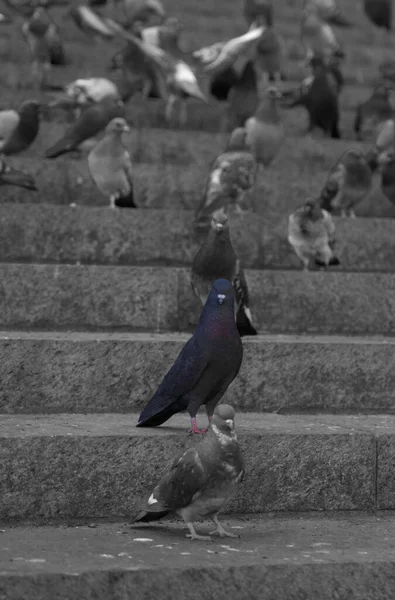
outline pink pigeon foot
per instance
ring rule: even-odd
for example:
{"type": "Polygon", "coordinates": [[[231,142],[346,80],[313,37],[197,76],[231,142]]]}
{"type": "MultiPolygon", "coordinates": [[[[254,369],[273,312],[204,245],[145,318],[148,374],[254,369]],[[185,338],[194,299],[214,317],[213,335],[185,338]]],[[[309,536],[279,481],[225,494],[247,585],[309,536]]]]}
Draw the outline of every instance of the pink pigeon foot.
{"type": "Polygon", "coordinates": [[[192,426],[188,433],[191,434],[200,434],[204,435],[206,433],[207,429],[199,429],[197,425],[196,418],[192,418],[191,421],[192,426]]]}

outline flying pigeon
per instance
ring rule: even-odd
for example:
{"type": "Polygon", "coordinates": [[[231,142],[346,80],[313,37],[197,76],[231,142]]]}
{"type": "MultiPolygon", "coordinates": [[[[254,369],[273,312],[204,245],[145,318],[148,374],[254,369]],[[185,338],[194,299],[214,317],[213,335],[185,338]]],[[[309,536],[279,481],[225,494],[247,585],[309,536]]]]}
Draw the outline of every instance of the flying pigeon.
{"type": "Polygon", "coordinates": [[[249,303],[248,289],[244,271],[233,249],[230,238],[228,218],[222,208],[214,212],[211,222],[208,236],[194,258],[191,270],[191,285],[195,294],[204,306],[214,280],[224,278],[232,281],[235,299],[235,315],[239,333],[241,337],[247,335],[258,335],[252,324],[252,318],[249,303]]]}
{"type": "Polygon", "coordinates": [[[32,176],[11,166],[5,159],[4,156],[0,155],[0,185],[12,185],[23,188],[31,190],[37,190],[36,182],[32,176]]]}
{"type": "Polygon", "coordinates": [[[306,272],[312,259],[316,265],[328,267],[334,265],[339,265],[340,261],[334,253],[335,239],[335,228],[332,217],[327,211],[321,208],[317,199],[309,197],[305,201],[302,206],[289,216],[288,225],[288,240],[297,255],[303,263],[306,272]]]}
{"type": "Polygon", "coordinates": [[[277,101],[282,95],[276,87],[270,86],[265,91],[262,99],[254,115],[245,121],[246,136],[246,144],[250,149],[256,160],[259,165],[268,166],[273,161],[285,139],[284,127],[277,107],[277,101]]]}
{"type": "Polygon", "coordinates": [[[104,136],[89,153],[88,160],[89,172],[94,182],[100,191],[110,199],[110,208],[125,207],[135,208],[133,193],[133,172],[131,159],[129,153],[123,144],[122,137],[122,133],[130,131],[125,119],[119,117],[110,121],[105,130],[104,136]]]}
{"type": "Polygon", "coordinates": [[[137,426],[155,427],[163,423],[176,413],[187,410],[190,416],[192,425],[190,433],[197,434],[206,432],[197,427],[196,416],[200,406],[204,405],[210,422],[216,406],[239,371],[242,362],[243,348],[234,317],[234,298],[231,281],[224,279],[219,279],[214,282],[202,311],[199,322],[194,334],[183,347],[174,364],[165,376],[154,395],[140,414],[137,426]]]}
{"type": "Polygon", "coordinates": [[[272,26],[273,22],[273,5],[272,0],[244,0],[244,4],[243,13],[248,25],[250,26],[254,23],[258,23],[259,25],[263,25],[272,26]]]}
{"type": "Polygon", "coordinates": [[[84,142],[93,138],[103,131],[110,121],[117,117],[125,117],[124,103],[119,100],[115,100],[111,98],[107,98],[98,103],[88,106],[77,120],[66,131],[62,138],[46,151],[45,157],[50,158],[55,158],[65,153],[75,150],[84,142]]]}
{"type": "Polygon", "coordinates": [[[323,61],[320,57],[312,57],[311,62],[313,71],[313,75],[302,83],[296,98],[289,102],[282,104],[283,108],[292,108],[296,106],[304,106],[308,112],[309,118],[308,133],[317,127],[334,139],[339,139],[341,136],[339,129],[339,115],[338,84],[330,69],[323,61]]]}
{"type": "Polygon", "coordinates": [[[395,121],[392,119],[387,119],[382,125],[377,136],[374,146],[367,151],[366,158],[372,172],[375,172],[378,167],[386,158],[388,151],[394,149],[395,137],[395,121]]]}
{"type": "Polygon", "coordinates": [[[258,41],[265,30],[265,26],[259,26],[253,28],[243,35],[225,42],[218,42],[209,47],[205,47],[193,52],[193,56],[204,64],[204,70],[212,75],[220,72],[227,67],[232,66],[241,56],[245,56],[255,48],[258,41]]]}
{"type": "Polygon", "coordinates": [[[254,114],[258,104],[258,86],[257,77],[253,61],[247,61],[238,80],[233,86],[229,93],[229,103],[228,108],[229,120],[231,127],[240,127],[244,126],[245,121],[254,114]]]}
{"type": "Polygon", "coordinates": [[[6,110],[0,111],[0,153],[7,155],[16,154],[26,150],[33,142],[38,134],[40,122],[40,113],[41,109],[39,103],[35,101],[25,101],[19,106],[18,111],[12,110],[6,110]]]}
{"type": "Polygon", "coordinates": [[[68,14],[73,20],[76,26],[83,32],[96,39],[100,38],[106,40],[110,40],[115,37],[115,33],[101,17],[86,4],[79,4],[71,7],[68,14]]]}
{"type": "Polygon", "coordinates": [[[136,78],[145,81],[144,97],[148,97],[153,81],[157,85],[160,95],[166,98],[165,117],[168,122],[172,119],[175,105],[178,100],[181,104],[178,116],[180,124],[185,124],[187,116],[186,111],[186,100],[189,96],[208,104],[208,100],[200,88],[196,77],[190,66],[184,61],[173,57],[160,48],[142,40],[119,27],[119,33],[128,43],[128,50],[129,56],[127,62],[124,55],[122,59],[124,71],[133,74],[136,78]]]}
{"type": "Polygon", "coordinates": [[[320,195],[321,207],[331,213],[340,211],[342,217],[346,216],[355,217],[354,208],[359,202],[361,202],[370,191],[372,186],[372,173],[363,152],[358,148],[349,148],[342,156],[330,171],[324,187],[320,195]]]}
{"type": "Polygon", "coordinates": [[[245,143],[246,133],[245,128],[236,128],[232,133],[226,151],[217,157],[211,168],[203,200],[196,214],[195,227],[199,229],[204,229],[209,225],[214,211],[231,203],[235,204],[237,211],[242,211],[239,204],[247,193],[252,190],[255,183],[257,167],[254,156],[247,148],[245,143]]]}
{"type": "Polygon", "coordinates": [[[381,175],[380,188],[384,196],[393,204],[395,204],[395,153],[393,149],[392,149],[387,152],[380,165],[380,173],[381,175]]]}
{"type": "Polygon", "coordinates": [[[390,32],[392,28],[392,0],[364,0],[363,7],[364,5],[364,11],[369,20],[375,25],[380,28],[387,30],[387,32],[390,32]]]}
{"type": "Polygon", "coordinates": [[[386,83],[382,82],[375,86],[371,96],[364,102],[357,107],[354,123],[354,130],[358,140],[363,140],[364,136],[371,133],[374,130],[383,122],[394,116],[394,110],[390,102],[390,86],[386,83]]]}
{"type": "Polygon", "coordinates": [[[211,78],[209,86],[210,94],[219,101],[227,101],[230,93],[233,87],[238,83],[239,79],[238,75],[234,67],[227,67],[211,78]]]}
{"type": "Polygon", "coordinates": [[[237,483],[242,479],[244,472],[244,461],[239,447],[234,423],[235,411],[229,404],[217,405],[208,432],[196,446],[187,450],[174,461],[170,469],[161,479],[149,497],[143,509],[133,518],[132,522],[147,522],[157,520],[171,512],[175,512],[184,520],[189,530],[188,539],[211,540],[211,537],[197,534],[192,522],[209,517],[217,527],[210,535],[217,534],[221,537],[238,537],[237,534],[226,531],[219,521],[218,516],[225,503],[234,492],[237,483]]]}
{"type": "Polygon", "coordinates": [[[340,11],[335,0],[308,0],[305,4],[306,7],[314,6],[315,10],[316,10],[319,17],[324,21],[332,25],[341,27],[348,28],[352,26],[351,22],[346,19],[340,11]]]}

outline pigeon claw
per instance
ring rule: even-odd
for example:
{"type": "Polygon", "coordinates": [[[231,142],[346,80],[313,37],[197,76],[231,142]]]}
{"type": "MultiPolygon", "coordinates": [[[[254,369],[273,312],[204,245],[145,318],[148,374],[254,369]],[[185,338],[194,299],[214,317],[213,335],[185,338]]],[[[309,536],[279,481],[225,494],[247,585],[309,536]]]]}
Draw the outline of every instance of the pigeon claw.
{"type": "Polygon", "coordinates": [[[203,435],[207,432],[207,428],[203,429],[199,429],[195,423],[190,430],[187,432],[190,434],[199,434],[203,435]]]}
{"type": "Polygon", "coordinates": [[[240,536],[241,535],[229,532],[222,528],[220,529],[217,528],[217,529],[211,532],[210,531],[210,536],[213,535],[217,535],[221,538],[227,537],[236,538],[240,538],[240,536]]]}
{"type": "Polygon", "coordinates": [[[186,534],[186,537],[192,540],[210,541],[215,541],[209,536],[208,536],[197,534],[196,532],[193,534],[186,534]]]}

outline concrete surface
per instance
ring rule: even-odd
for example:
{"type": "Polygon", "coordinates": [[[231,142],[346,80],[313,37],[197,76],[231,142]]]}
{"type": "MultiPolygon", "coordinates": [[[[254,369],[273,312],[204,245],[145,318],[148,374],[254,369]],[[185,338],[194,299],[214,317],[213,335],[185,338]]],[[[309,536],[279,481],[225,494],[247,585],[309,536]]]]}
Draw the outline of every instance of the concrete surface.
{"type": "MultiPolygon", "coordinates": [[[[191,445],[202,441],[188,435],[189,419],[186,414],[176,415],[165,425],[158,428],[136,428],[137,414],[106,414],[77,415],[2,415],[0,426],[0,476],[1,488],[0,519],[45,521],[58,518],[115,518],[130,515],[179,453],[191,445]]],[[[247,413],[237,415],[236,423],[246,464],[246,474],[229,506],[229,511],[242,513],[278,510],[362,510],[375,508],[379,496],[377,470],[383,478],[385,469],[393,471],[391,462],[379,464],[377,446],[381,435],[395,436],[395,417],[387,415],[366,416],[328,415],[309,416],[247,413]]],[[[197,419],[206,423],[204,414],[197,419]]]]}
{"type": "MultiPolygon", "coordinates": [[[[191,331],[196,327],[202,307],[191,290],[188,269],[151,267],[51,265],[4,263],[0,265],[0,327],[7,329],[29,328],[42,329],[112,330],[191,331]]],[[[359,335],[372,334],[395,335],[395,273],[359,273],[272,271],[246,271],[246,274],[250,292],[250,304],[255,325],[261,333],[288,333],[351,334],[359,335]]]]}
{"type": "MultiPolygon", "coordinates": [[[[221,519],[228,530],[241,536],[237,539],[216,539],[212,542],[190,541],[185,538],[185,530],[179,521],[164,520],[156,524],[131,526],[126,523],[97,524],[51,527],[6,527],[0,534],[0,595],[5,600],[45,600],[78,598],[82,600],[130,598],[138,600],[152,598],[197,600],[201,597],[222,600],[238,597],[242,600],[332,600],[389,599],[395,596],[395,518],[393,513],[383,512],[376,515],[361,513],[348,514],[310,513],[299,515],[273,513],[269,515],[225,516],[221,519]]],[[[209,523],[200,523],[197,530],[204,532],[212,530],[209,523]]]]}
{"type": "MultiPolygon", "coordinates": [[[[78,207],[74,209],[68,206],[5,204],[1,208],[0,227],[0,256],[3,261],[43,262],[113,264],[137,264],[190,265],[201,243],[192,230],[193,211],[150,209],[114,212],[104,207],[78,207]]],[[[292,268],[301,269],[301,263],[287,241],[288,215],[268,212],[262,215],[251,213],[236,215],[233,211],[230,215],[232,242],[237,255],[246,268],[292,268]]],[[[335,218],[337,238],[336,252],[342,263],[335,271],[348,270],[356,272],[362,270],[394,271],[394,259],[395,220],[389,219],[371,219],[359,218],[354,220],[335,218]]]]}
{"type": "MultiPolygon", "coordinates": [[[[141,410],[173,363],[181,348],[189,338],[188,334],[21,332],[0,332],[0,413],[101,412],[125,412],[141,410]]],[[[244,359],[240,373],[227,392],[225,399],[241,411],[323,412],[395,412],[394,398],[395,378],[393,363],[395,338],[363,337],[269,335],[243,339],[244,359]]]]}

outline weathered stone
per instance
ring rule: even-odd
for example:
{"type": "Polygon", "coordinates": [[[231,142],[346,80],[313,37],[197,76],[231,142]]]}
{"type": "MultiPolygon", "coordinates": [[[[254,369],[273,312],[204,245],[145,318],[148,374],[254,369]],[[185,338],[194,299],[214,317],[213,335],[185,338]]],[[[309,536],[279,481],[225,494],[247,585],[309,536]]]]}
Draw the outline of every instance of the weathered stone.
{"type": "MultiPolygon", "coordinates": [[[[121,412],[140,411],[151,396],[164,375],[171,366],[189,335],[167,334],[40,333],[5,332],[0,334],[0,413],[103,412],[121,412]]],[[[298,336],[261,336],[257,338],[244,338],[244,361],[240,372],[224,398],[241,411],[276,411],[391,412],[395,411],[393,390],[395,386],[393,363],[394,340],[298,336]]]]}
{"type": "MultiPolygon", "coordinates": [[[[130,515],[139,501],[179,452],[198,441],[187,434],[188,417],[176,415],[163,427],[151,429],[136,429],[137,414],[117,415],[108,413],[103,415],[79,415],[25,416],[3,415],[0,425],[0,474],[1,488],[0,519],[107,518],[130,515]]],[[[232,512],[248,513],[275,510],[344,510],[373,508],[375,500],[375,476],[376,462],[374,436],[368,431],[369,417],[365,418],[366,430],[360,431],[342,426],[346,419],[340,415],[335,426],[332,418],[327,425],[324,417],[261,415],[251,414],[237,416],[240,442],[247,466],[245,478],[230,506],[232,512]]]]}
{"type": "MultiPolygon", "coordinates": [[[[3,546],[0,557],[0,594],[8,600],[68,600],[72,598],[117,600],[121,597],[131,597],[142,600],[152,596],[168,600],[181,597],[187,600],[198,600],[202,597],[223,600],[233,597],[236,588],[240,600],[282,600],[286,598],[292,600],[332,600],[335,590],[338,600],[358,600],[365,598],[390,599],[395,595],[395,558],[392,537],[388,534],[394,527],[394,514],[310,514],[299,516],[282,513],[239,518],[232,517],[222,518],[228,529],[240,533],[241,537],[225,544],[220,540],[196,543],[186,539],[181,523],[164,520],[158,524],[130,527],[123,523],[89,526],[80,524],[76,527],[16,527],[1,533],[3,546]]],[[[209,532],[211,525],[198,523],[198,531],[209,532]]]]}

